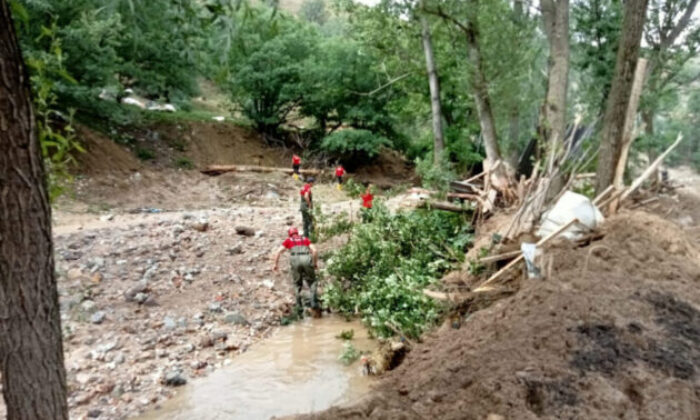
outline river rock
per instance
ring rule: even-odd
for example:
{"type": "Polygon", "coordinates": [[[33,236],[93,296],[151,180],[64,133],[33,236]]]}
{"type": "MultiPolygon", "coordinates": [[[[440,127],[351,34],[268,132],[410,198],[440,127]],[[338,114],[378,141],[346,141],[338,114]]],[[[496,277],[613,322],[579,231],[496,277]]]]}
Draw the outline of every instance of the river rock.
{"type": "Polygon", "coordinates": [[[91,322],[94,324],[99,324],[103,323],[106,318],[106,315],[104,311],[99,311],[94,313],[91,317],[91,322]]]}
{"type": "Polygon", "coordinates": [[[95,313],[97,310],[97,306],[95,302],[91,300],[86,300],[81,303],[81,310],[86,313],[91,314],[95,313]]]}
{"type": "Polygon", "coordinates": [[[205,219],[200,219],[200,220],[190,223],[190,228],[200,232],[204,232],[208,230],[210,225],[209,226],[209,222],[205,219]]]}
{"type": "Polygon", "coordinates": [[[141,304],[145,303],[149,297],[148,294],[144,293],[137,293],[135,297],[133,299],[136,303],[141,304]]]}
{"type": "Polygon", "coordinates": [[[235,229],[236,233],[240,235],[251,237],[255,235],[255,230],[252,228],[244,226],[236,226],[235,229]]]}
{"type": "Polygon", "coordinates": [[[175,320],[170,317],[165,317],[163,323],[163,328],[167,330],[174,330],[177,326],[175,320]]]}
{"type": "MultiPolygon", "coordinates": [[[[125,293],[125,299],[128,301],[134,301],[138,294],[145,294],[146,291],[148,291],[148,282],[145,280],[141,280],[134,286],[128,289],[125,293]]],[[[143,302],[138,302],[141,303],[143,302]]]]}
{"type": "Polygon", "coordinates": [[[229,324],[245,326],[250,325],[249,321],[241,314],[237,312],[228,312],[224,317],[224,321],[229,324]]]}
{"type": "Polygon", "coordinates": [[[226,249],[227,253],[230,255],[242,254],[243,252],[243,244],[239,242],[239,243],[236,244],[226,249]]]}
{"type": "Polygon", "coordinates": [[[174,387],[183,385],[187,383],[187,381],[183,374],[181,370],[177,369],[172,370],[168,371],[162,376],[161,383],[167,386],[172,386],[174,387]]]}

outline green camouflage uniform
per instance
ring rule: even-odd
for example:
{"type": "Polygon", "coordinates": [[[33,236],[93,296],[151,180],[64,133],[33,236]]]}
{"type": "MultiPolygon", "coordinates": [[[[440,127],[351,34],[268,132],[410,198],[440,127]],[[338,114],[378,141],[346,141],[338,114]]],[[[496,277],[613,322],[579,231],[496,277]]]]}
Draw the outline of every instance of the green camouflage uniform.
{"type": "MultiPolygon", "coordinates": [[[[308,237],[306,238],[311,238],[313,234],[313,221],[311,213],[311,210],[303,196],[301,198],[300,210],[302,215],[303,225],[303,236],[308,237]]],[[[311,192],[309,196],[310,202],[312,199],[311,192]]]]}
{"type": "Polygon", "coordinates": [[[301,294],[304,282],[306,282],[311,292],[311,307],[318,310],[319,306],[317,296],[317,281],[311,252],[309,247],[305,246],[296,246],[291,249],[290,266],[294,284],[297,310],[301,312],[303,305],[301,294]]]}

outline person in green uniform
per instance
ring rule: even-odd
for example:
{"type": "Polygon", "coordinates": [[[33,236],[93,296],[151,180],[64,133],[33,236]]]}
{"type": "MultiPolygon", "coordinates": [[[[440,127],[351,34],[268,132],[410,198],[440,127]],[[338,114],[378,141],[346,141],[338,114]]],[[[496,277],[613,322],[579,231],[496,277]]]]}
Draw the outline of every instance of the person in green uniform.
{"type": "Polygon", "coordinates": [[[320,316],[320,306],[318,302],[317,289],[317,282],[315,270],[318,266],[318,254],[316,249],[309,239],[304,236],[300,236],[297,228],[291,227],[288,231],[288,238],[284,241],[275,256],[273,269],[276,273],[279,268],[279,261],[281,254],[288,250],[290,251],[290,269],[294,284],[296,305],[295,310],[296,314],[300,316],[303,315],[302,291],[304,283],[306,283],[311,293],[311,300],[310,304],[313,316],[320,316]]]}
{"type": "Polygon", "coordinates": [[[309,238],[313,236],[313,228],[314,230],[312,214],[313,208],[312,193],[311,189],[315,181],[314,177],[309,177],[306,181],[306,183],[300,191],[301,199],[300,208],[303,224],[303,233],[305,237],[309,238]]]}

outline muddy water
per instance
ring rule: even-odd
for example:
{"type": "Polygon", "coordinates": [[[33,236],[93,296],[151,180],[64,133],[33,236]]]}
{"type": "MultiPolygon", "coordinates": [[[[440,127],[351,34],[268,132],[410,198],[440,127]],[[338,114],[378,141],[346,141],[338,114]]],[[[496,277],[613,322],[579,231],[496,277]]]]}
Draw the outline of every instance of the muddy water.
{"type": "Polygon", "coordinates": [[[162,408],[147,413],[137,419],[144,420],[187,420],[242,419],[253,420],[302,413],[308,413],[355,400],[369,391],[371,379],[362,375],[359,361],[348,367],[337,361],[343,350],[343,341],[334,337],[344,330],[353,329],[355,335],[352,344],[359,350],[373,350],[377,344],[368,337],[366,331],[359,322],[347,322],[339,318],[327,317],[320,319],[311,319],[286,327],[281,327],[274,335],[233,359],[233,364],[214,372],[207,377],[192,381],[180,390],[178,395],[163,404],[162,408]]]}

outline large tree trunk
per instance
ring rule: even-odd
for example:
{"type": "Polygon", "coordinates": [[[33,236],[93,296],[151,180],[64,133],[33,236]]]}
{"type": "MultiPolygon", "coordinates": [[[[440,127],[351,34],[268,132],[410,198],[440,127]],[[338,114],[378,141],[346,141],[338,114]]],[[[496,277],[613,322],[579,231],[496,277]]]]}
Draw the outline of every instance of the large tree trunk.
{"type": "Polygon", "coordinates": [[[471,0],[469,21],[465,32],[468,50],[468,55],[473,67],[473,87],[478,116],[480,121],[481,132],[485,146],[487,158],[486,167],[491,167],[501,160],[501,155],[488,89],[487,81],[484,73],[479,42],[479,31],[477,15],[478,7],[478,0],[471,0]]]}
{"type": "Polygon", "coordinates": [[[541,0],[542,15],[546,34],[549,42],[548,77],[548,82],[543,121],[543,130],[550,147],[559,147],[563,144],[566,127],[566,116],[568,81],[569,63],[569,0],[541,0]]]}
{"type": "Polygon", "coordinates": [[[0,0],[0,327],[0,368],[8,419],[68,419],[64,363],[57,291],[55,279],[51,229],[51,214],[48,198],[43,164],[37,137],[31,105],[29,83],[22,61],[7,2],[0,0]]]}
{"type": "Polygon", "coordinates": [[[442,117],[440,91],[438,75],[433,52],[429,23],[426,17],[421,14],[420,21],[422,28],[421,36],[425,55],[430,91],[433,126],[434,142],[434,160],[435,164],[439,164],[444,147],[444,134],[442,122],[442,117]]]}
{"type": "Polygon", "coordinates": [[[635,69],[639,56],[641,37],[644,25],[648,0],[626,0],[625,5],[624,16],[614,76],[604,118],[598,162],[596,192],[600,193],[613,183],[615,171],[620,158],[626,115],[629,104],[635,69]]]}

